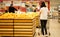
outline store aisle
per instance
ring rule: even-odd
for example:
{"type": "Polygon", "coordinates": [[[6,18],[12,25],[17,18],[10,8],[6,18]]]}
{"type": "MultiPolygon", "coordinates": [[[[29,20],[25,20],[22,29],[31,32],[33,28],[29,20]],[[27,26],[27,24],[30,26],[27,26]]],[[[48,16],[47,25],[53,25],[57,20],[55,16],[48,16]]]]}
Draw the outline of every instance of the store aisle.
{"type": "Polygon", "coordinates": [[[60,37],[60,22],[59,24],[57,19],[51,19],[50,22],[50,30],[51,36],[49,37],[60,37]]]}
{"type": "MultiPolygon", "coordinates": [[[[59,24],[57,19],[50,19],[49,24],[49,31],[47,31],[51,33],[51,35],[47,37],[60,37],[60,22],[59,24]]],[[[45,36],[42,36],[41,31],[42,30],[37,28],[36,30],[36,34],[35,37],[43,37],[45,36]],[[40,32],[40,36],[38,34],[39,30],[40,32]]]]}

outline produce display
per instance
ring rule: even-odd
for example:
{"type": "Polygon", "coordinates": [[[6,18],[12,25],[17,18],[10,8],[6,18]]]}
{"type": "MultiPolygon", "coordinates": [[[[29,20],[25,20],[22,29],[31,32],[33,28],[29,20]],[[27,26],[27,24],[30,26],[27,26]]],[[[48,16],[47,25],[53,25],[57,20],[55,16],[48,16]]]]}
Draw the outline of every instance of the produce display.
{"type": "Polygon", "coordinates": [[[39,15],[38,13],[30,12],[26,13],[22,13],[20,14],[12,13],[6,13],[0,16],[0,18],[16,18],[27,19],[31,18],[31,19],[39,15]]]}
{"type": "Polygon", "coordinates": [[[0,19],[0,36],[13,36],[16,37],[14,36],[18,37],[16,36],[23,37],[34,37],[36,27],[35,22],[35,18],[31,19],[13,19],[15,20],[11,19],[0,19]],[[14,33],[13,31],[14,29],[14,33]]]}
{"type": "Polygon", "coordinates": [[[39,24],[39,18],[38,20],[39,16],[39,13],[29,12],[25,13],[18,14],[14,13],[7,13],[0,15],[0,36],[13,36],[14,34],[14,36],[27,37],[34,37],[35,32],[36,30],[36,26],[40,25],[39,24]],[[8,19],[7,20],[7,18],[8,18],[8,19]],[[15,29],[13,29],[13,28],[14,28],[15,29]],[[13,31],[14,30],[14,33],[13,31]]]}
{"type": "Polygon", "coordinates": [[[39,19],[40,21],[39,17],[40,19],[39,14],[38,12],[28,12],[26,13],[17,14],[15,13],[6,13],[1,15],[0,18],[1,19],[31,19],[35,18],[36,20],[36,27],[40,26],[39,25],[39,19]]]}

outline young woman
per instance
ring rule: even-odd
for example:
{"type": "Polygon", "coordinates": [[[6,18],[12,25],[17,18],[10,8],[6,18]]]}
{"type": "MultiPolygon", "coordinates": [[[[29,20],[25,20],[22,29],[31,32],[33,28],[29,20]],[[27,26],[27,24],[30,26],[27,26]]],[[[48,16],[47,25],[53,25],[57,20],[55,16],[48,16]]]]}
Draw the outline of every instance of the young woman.
{"type": "Polygon", "coordinates": [[[40,7],[41,7],[40,11],[40,15],[41,27],[41,31],[44,36],[44,32],[45,30],[45,35],[47,35],[47,28],[46,27],[47,21],[48,17],[47,19],[48,15],[48,9],[45,4],[45,2],[42,2],[40,7]]]}

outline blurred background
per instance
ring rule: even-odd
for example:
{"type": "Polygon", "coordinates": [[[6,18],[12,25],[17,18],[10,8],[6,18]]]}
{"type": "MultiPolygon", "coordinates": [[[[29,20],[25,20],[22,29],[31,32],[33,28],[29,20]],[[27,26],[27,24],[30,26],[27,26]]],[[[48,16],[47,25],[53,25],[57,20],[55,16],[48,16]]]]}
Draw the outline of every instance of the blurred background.
{"type": "MultiPolygon", "coordinates": [[[[12,30],[13,28],[12,26],[10,26],[11,25],[11,23],[7,23],[8,21],[5,19],[5,21],[1,19],[1,18],[4,18],[5,17],[5,18],[9,18],[9,16],[8,15],[10,15],[8,10],[10,5],[13,4],[13,7],[17,9],[17,11],[15,12],[15,15],[13,13],[11,14],[12,16],[14,16],[14,18],[19,18],[17,17],[18,14],[20,14],[19,16],[21,15],[21,17],[20,18],[27,19],[28,18],[31,19],[33,17],[39,14],[39,11],[40,11],[40,6],[41,4],[44,1],[47,7],[47,6],[50,13],[49,13],[48,22],[47,21],[48,37],[60,37],[60,0],[0,0],[0,15],[3,15],[3,16],[0,16],[0,35],[1,37],[11,37],[11,36],[7,36],[7,35],[10,35],[10,34],[6,34],[6,32],[8,33],[9,31],[8,29],[9,29],[9,25],[12,30]],[[25,13],[22,16],[21,13],[25,13]],[[4,31],[4,29],[6,28],[6,31],[4,31]],[[28,14],[29,17],[27,17],[28,14]],[[1,20],[3,23],[1,23],[1,20]],[[4,16],[3,14],[5,14],[4,16]],[[4,22],[6,22],[5,24],[4,22]],[[5,32],[4,34],[3,32],[5,32]],[[31,14],[29,15],[29,14],[31,14]],[[5,13],[6,13],[6,14],[5,13]],[[18,14],[17,13],[18,13],[18,14]],[[27,14],[26,14],[27,13],[27,14]],[[16,14],[17,14],[17,15],[16,14]],[[6,16],[5,16],[6,15],[6,16]],[[24,18],[25,17],[25,18],[24,18]],[[31,18],[30,17],[31,17],[31,18]],[[6,21],[7,21],[7,22],[6,21]],[[9,24],[10,24],[10,25],[9,24]],[[7,27],[7,28],[6,27],[7,27]],[[12,28],[11,28],[12,27],[12,28]],[[8,29],[7,29],[8,28],[8,29]],[[3,29],[3,30],[2,29],[3,29]],[[6,36],[5,36],[6,35],[6,36]]],[[[42,34],[41,34],[41,28],[40,27],[42,26],[40,25],[40,19],[39,20],[40,16],[35,17],[37,20],[36,22],[37,24],[36,24],[36,28],[32,29],[35,30],[35,34],[34,37],[45,37],[45,36],[42,36],[42,34]],[[38,35],[38,31],[40,33],[40,36],[38,35]],[[36,30],[35,29],[36,29],[36,30]]],[[[20,26],[21,28],[24,28],[24,29],[22,29],[23,30],[22,32],[22,34],[21,34],[21,32],[20,33],[18,33],[20,35],[21,34],[21,36],[20,37],[23,35],[23,32],[25,28],[28,28],[29,29],[30,28],[25,26],[24,27],[20,26]]],[[[25,33],[27,32],[28,34],[24,34],[25,36],[30,36],[33,35],[33,34],[30,33],[28,29],[28,32],[27,31],[25,33]]],[[[12,34],[11,35],[13,35],[13,30],[11,32],[12,34]]],[[[28,25],[27,26],[29,26],[30,24],[27,23],[28,25]]],[[[18,19],[17,22],[19,22],[18,19]]],[[[19,30],[16,31],[19,32],[19,30]]],[[[17,27],[19,29],[19,27],[17,27]]],[[[11,19],[11,16],[10,16],[11,19]]],[[[24,25],[24,23],[23,24],[24,25]]],[[[14,25],[12,24],[12,25],[14,25]]],[[[22,30],[20,29],[20,30],[22,30]]],[[[13,17],[12,17],[13,18],[13,17]]],[[[21,21],[20,21],[21,22],[21,21]]],[[[24,21],[23,21],[24,22],[24,21]]],[[[28,21],[27,21],[28,22],[28,21]]],[[[26,24],[26,23],[25,23],[26,24]]],[[[20,24],[19,24],[20,25],[20,24]]],[[[31,27],[30,27],[31,28],[31,27]]]]}

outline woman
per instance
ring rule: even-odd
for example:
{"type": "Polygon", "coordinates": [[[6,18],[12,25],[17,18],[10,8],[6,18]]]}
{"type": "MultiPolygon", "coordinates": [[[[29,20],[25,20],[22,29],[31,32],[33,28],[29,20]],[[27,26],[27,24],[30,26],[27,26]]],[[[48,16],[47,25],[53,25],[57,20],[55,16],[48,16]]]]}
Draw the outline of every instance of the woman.
{"type": "Polygon", "coordinates": [[[40,15],[41,27],[41,31],[44,36],[44,32],[45,30],[45,35],[47,35],[47,28],[46,27],[47,21],[48,17],[47,19],[48,15],[48,9],[43,1],[41,4],[40,15]]]}

